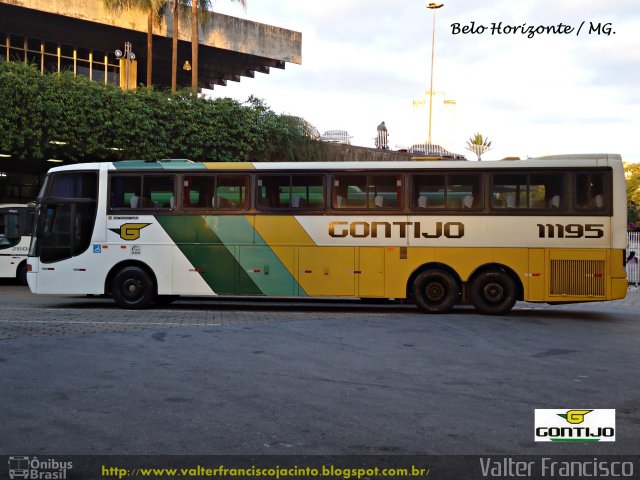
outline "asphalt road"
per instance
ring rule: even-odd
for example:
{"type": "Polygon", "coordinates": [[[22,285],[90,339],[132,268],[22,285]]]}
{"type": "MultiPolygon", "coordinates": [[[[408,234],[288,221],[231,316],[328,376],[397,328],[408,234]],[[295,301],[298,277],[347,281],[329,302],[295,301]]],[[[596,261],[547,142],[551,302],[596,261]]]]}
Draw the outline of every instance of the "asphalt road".
{"type": "Polygon", "coordinates": [[[116,309],[112,301],[104,298],[35,296],[25,287],[0,283],[0,454],[555,454],[635,454],[640,451],[640,382],[638,352],[640,325],[636,301],[551,307],[518,304],[511,315],[494,317],[480,315],[463,306],[446,315],[423,315],[411,306],[354,302],[291,302],[189,299],[166,308],[139,312],[116,309]],[[616,442],[596,444],[535,444],[533,419],[535,408],[616,408],[616,442]]]}

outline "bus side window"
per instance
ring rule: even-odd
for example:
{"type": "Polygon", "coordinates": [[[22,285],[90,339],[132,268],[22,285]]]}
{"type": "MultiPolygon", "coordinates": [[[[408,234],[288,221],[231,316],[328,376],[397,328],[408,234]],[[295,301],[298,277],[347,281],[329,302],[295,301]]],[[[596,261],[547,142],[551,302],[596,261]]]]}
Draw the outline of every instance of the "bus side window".
{"type": "Polygon", "coordinates": [[[368,207],[376,209],[384,208],[387,209],[393,208],[394,209],[402,207],[403,191],[403,185],[402,176],[398,175],[379,174],[369,175],[368,207]]]}
{"type": "Polygon", "coordinates": [[[482,207],[480,185],[481,175],[447,175],[447,207],[454,209],[473,209],[482,207]]]}
{"type": "Polygon", "coordinates": [[[346,203],[347,189],[345,185],[340,185],[339,180],[335,180],[334,185],[332,190],[333,192],[333,204],[334,208],[338,208],[338,209],[346,207],[346,203]]]}
{"type": "Polygon", "coordinates": [[[161,175],[159,176],[144,176],[143,181],[143,189],[142,208],[148,208],[171,209],[175,208],[175,200],[174,175],[161,175]]]}
{"type": "Polygon", "coordinates": [[[183,192],[183,208],[207,208],[211,206],[210,199],[214,196],[215,182],[215,175],[199,175],[197,176],[185,176],[183,179],[182,194],[183,192]]]}
{"type": "Polygon", "coordinates": [[[212,204],[213,208],[228,209],[246,209],[248,206],[249,177],[245,175],[221,175],[217,177],[216,187],[212,204]]]}
{"type": "Polygon", "coordinates": [[[367,175],[336,175],[333,179],[334,208],[342,209],[345,208],[367,208],[367,175]]]}
{"type": "Polygon", "coordinates": [[[4,213],[0,213],[0,248],[10,247],[15,245],[19,242],[21,235],[20,230],[19,213],[13,211],[9,211],[4,213]]]}
{"type": "Polygon", "coordinates": [[[601,211],[607,208],[605,200],[605,173],[581,173],[576,175],[576,183],[575,188],[576,194],[575,207],[579,210],[584,210],[601,211]]]}
{"type": "Polygon", "coordinates": [[[291,190],[290,179],[290,175],[266,175],[258,177],[258,186],[259,190],[258,207],[270,209],[275,208],[289,208],[291,190]]]}
{"type": "Polygon", "coordinates": [[[8,239],[17,239],[20,237],[19,220],[19,213],[10,213],[5,216],[5,234],[8,239]]]}
{"type": "Polygon", "coordinates": [[[527,208],[527,175],[521,174],[494,174],[492,180],[491,203],[491,207],[495,209],[516,209],[527,208]]]}
{"type": "Polygon", "coordinates": [[[440,174],[434,175],[412,175],[412,204],[413,208],[422,209],[440,209],[445,207],[445,176],[440,174]]]}
{"type": "Polygon", "coordinates": [[[119,209],[124,208],[138,208],[141,190],[141,181],[140,177],[126,176],[111,176],[110,195],[110,207],[119,209]]]}
{"type": "Polygon", "coordinates": [[[546,209],[555,210],[564,209],[565,205],[564,196],[564,175],[560,174],[555,174],[543,173],[541,174],[531,174],[529,177],[529,208],[536,209],[546,209]]]}
{"type": "Polygon", "coordinates": [[[296,174],[292,176],[291,199],[291,207],[294,209],[320,209],[324,207],[324,177],[321,175],[296,174]]]}

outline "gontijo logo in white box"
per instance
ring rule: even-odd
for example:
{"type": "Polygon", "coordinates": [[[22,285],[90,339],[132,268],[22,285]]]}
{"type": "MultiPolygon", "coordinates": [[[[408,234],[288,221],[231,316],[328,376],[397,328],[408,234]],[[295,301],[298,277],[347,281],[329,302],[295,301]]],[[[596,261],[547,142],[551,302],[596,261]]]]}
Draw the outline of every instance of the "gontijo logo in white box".
{"type": "Polygon", "coordinates": [[[615,442],[615,409],[535,409],[535,441],[566,442],[615,442]]]}

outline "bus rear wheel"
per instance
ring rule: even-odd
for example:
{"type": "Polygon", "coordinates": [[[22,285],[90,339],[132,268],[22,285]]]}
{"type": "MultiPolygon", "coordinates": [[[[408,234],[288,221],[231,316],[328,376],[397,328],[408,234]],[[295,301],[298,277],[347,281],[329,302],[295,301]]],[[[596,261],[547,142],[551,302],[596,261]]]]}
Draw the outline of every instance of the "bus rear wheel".
{"type": "Polygon", "coordinates": [[[495,270],[491,270],[482,273],[473,280],[470,287],[470,299],[475,308],[481,313],[493,315],[499,315],[507,313],[511,310],[516,301],[516,285],[512,277],[503,271],[495,270]]]}
{"type": "Polygon", "coordinates": [[[452,275],[443,270],[437,269],[428,269],[418,275],[414,281],[412,289],[414,298],[417,305],[422,311],[429,313],[444,313],[452,309],[455,304],[458,297],[458,287],[456,282],[452,275]]]}
{"type": "Polygon", "coordinates": [[[111,293],[116,303],[119,307],[130,309],[140,309],[148,307],[154,299],[155,295],[155,287],[154,282],[150,275],[143,269],[135,266],[130,266],[122,269],[113,277],[111,293]]]}

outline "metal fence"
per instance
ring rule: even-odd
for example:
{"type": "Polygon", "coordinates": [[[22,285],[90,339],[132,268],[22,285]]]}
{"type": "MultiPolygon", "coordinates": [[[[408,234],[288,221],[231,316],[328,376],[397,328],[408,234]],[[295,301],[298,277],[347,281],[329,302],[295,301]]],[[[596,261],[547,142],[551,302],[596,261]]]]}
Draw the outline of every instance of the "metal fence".
{"type": "MultiPolygon", "coordinates": [[[[638,261],[632,263],[628,261],[626,266],[627,276],[629,283],[638,286],[640,283],[640,270],[638,261]]],[[[636,259],[640,254],[640,232],[628,232],[628,242],[627,254],[628,256],[631,252],[635,252],[636,259]]]]}

